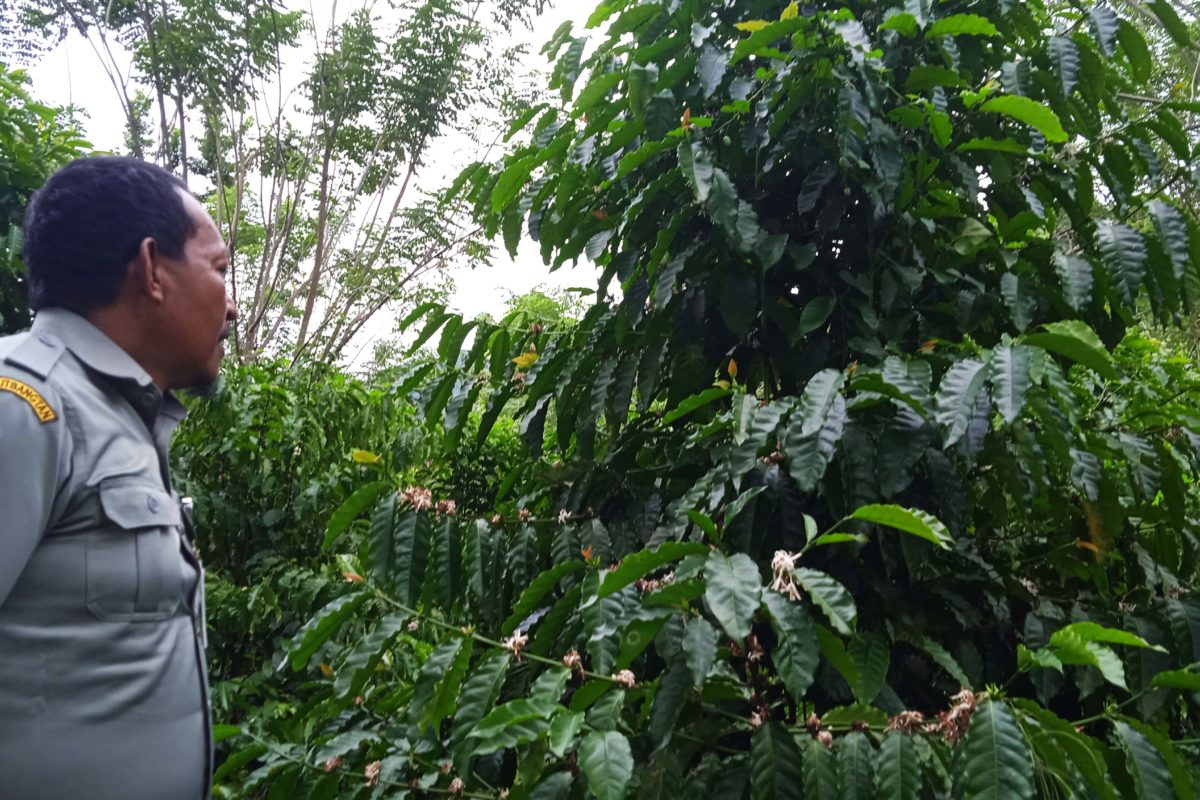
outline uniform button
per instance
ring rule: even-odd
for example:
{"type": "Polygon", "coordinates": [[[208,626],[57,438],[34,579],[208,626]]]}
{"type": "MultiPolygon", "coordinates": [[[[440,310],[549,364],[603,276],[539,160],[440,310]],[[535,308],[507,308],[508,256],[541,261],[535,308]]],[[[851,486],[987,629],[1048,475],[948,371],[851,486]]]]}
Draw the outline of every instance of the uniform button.
{"type": "Polygon", "coordinates": [[[159,502],[156,498],[151,496],[152,497],[148,497],[147,504],[148,508],[151,513],[157,514],[159,510],[160,506],[159,502]]]}

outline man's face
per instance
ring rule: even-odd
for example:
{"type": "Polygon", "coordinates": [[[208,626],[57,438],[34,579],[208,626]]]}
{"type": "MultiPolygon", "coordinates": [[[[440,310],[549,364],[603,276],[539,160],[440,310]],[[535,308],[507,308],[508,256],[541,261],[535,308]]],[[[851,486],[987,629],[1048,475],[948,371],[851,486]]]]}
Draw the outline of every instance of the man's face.
{"type": "Polygon", "coordinates": [[[179,190],[196,230],[187,241],[179,259],[165,259],[168,268],[162,272],[167,289],[161,328],[172,359],[171,389],[202,387],[216,381],[224,352],[223,340],[229,335],[236,310],[226,290],[226,273],[229,261],[227,247],[215,225],[201,203],[189,194],[179,190]]]}

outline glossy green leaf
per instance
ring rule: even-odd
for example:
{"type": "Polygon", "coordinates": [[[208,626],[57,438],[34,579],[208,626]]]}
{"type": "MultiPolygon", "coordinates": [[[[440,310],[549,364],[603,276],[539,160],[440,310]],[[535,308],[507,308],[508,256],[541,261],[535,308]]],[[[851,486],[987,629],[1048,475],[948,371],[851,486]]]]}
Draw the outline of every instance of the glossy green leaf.
{"type": "Polygon", "coordinates": [[[937,20],[926,29],[926,37],[931,38],[942,36],[971,35],[992,37],[996,36],[998,32],[995,26],[986,18],[973,14],[954,14],[937,20]]]}
{"type": "Polygon", "coordinates": [[[1054,36],[1049,39],[1049,52],[1056,71],[1058,72],[1060,83],[1064,96],[1070,96],[1077,82],[1080,62],[1078,47],[1071,39],[1059,36],[1054,36]]]}
{"type": "Polygon", "coordinates": [[[994,348],[990,362],[993,399],[999,412],[1006,422],[1011,424],[1017,420],[1023,410],[1027,394],[1032,383],[1031,369],[1032,359],[1032,349],[1026,346],[1004,344],[994,348]]]}
{"type": "Polygon", "coordinates": [[[975,359],[965,359],[954,364],[943,378],[937,393],[935,418],[944,431],[943,437],[944,445],[948,447],[958,442],[965,433],[975,408],[977,399],[985,384],[987,376],[986,363],[975,359]]]}
{"type": "Polygon", "coordinates": [[[1084,257],[1059,253],[1054,258],[1055,268],[1063,287],[1064,296],[1071,308],[1077,312],[1082,312],[1092,303],[1093,277],[1093,271],[1090,263],[1084,257]]]}
{"type": "Polygon", "coordinates": [[[1004,96],[990,99],[980,106],[981,111],[1000,114],[1009,117],[1032,127],[1044,136],[1047,141],[1057,143],[1066,141],[1068,137],[1056,113],[1048,107],[1029,98],[1017,96],[1004,96]]]}
{"type": "Polygon", "coordinates": [[[322,546],[322,550],[328,550],[354,521],[377,501],[379,497],[391,488],[390,484],[383,482],[372,482],[358,488],[331,516],[326,526],[325,537],[322,546]]]}
{"type": "Polygon", "coordinates": [[[424,729],[438,729],[443,719],[453,714],[457,707],[460,690],[470,662],[472,651],[472,641],[464,637],[445,643],[438,648],[423,665],[414,689],[412,709],[419,708],[422,686],[422,677],[427,676],[434,681],[429,699],[419,717],[419,725],[424,729]],[[442,658],[443,651],[448,654],[448,658],[442,658]]]}
{"type": "Polygon", "coordinates": [[[692,683],[690,670],[676,659],[661,675],[654,693],[653,703],[651,708],[648,732],[656,749],[665,748],[670,743],[682,708],[687,700],[692,683]]]}
{"type": "Polygon", "coordinates": [[[804,791],[803,796],[805,800],[838,800],[837,771],[835,758],[832,752],[813,738],[809,738],[802,744],[803,760],[803,781],[804,791]]]}
{"type": "Polygon", "coordinates": [[[559,564],[543,572],[524,589],[514,605],[510,615],[501,628],[501,632],[506,635],[511,634],[526,617],[533,612],[548,594],[567,576],[584,569],[585,565],[581,559],[559,564]]]}
{"type": "Polygon", "coordinates": [[[540,159],[536,156],[528,156],[509,165],[501,174],[492,191],[492,209],[497,212],[508,207],[517,197],[527,183],[533,171],[538,165],[540,159]]]}
{"type": "Polygon", "coordinates": [[[1123,721],[1117,721],[1114,725],[1116,740],[1125,755],[1126,767],[1134,782],[1137,800],[1155,800],[1175,796],[1170,774],[1160,754],[1145,736],[1123,721]]]}
{"type": "Polygon", "coordinates": [[[1176,279],[1182,279],[1189,267],[1189,232],[1187,223],[1180,211],[1174,206],[1159,200],[1155,200],[1148,204],[1162,248],[1171,261],[1176,279]]]}
{"type": "Polygon", "coordinates": [[[909,13],[900,12],[898,13],[893,13],[879,26],[879,30],[893,30],[909,38],[915,37],[919,33],[920,29],[916,17],[909,13]]]}
{"type": "Polygon", "coordinates": [[[826,418],[837,394],[845,383],[845,374],[837,370],[827,369],[821,371],[810,380],[802,393],[799,405],[789,422],[789,430],[798,425],[800,436],[810,436],[816,433],[824,426],[826,418]]]}
{"type": "Polygon", "coordinates": [[[576,113],[586,112],[603,101],[607,95],[617,87],[625,78],[619,73],[611,73],[593,76],[579,94],[575,102],[575,109],[576,113]]]}
{"type": "Polygon", "coordinates": [[[561,758],[574,748],[576,738],[581,730],[584,722],[584,713],[576,711],[564,710],[557,715],[551,724],[548,736],[550,751],[557,757],[561,758]]]}
{"type": "Polygon", "coordinates": [[[634,763],[629,741],[623,734],[615,731],[594,732],[585,737],[579,748],[579,767],[587,778],[589,791],[599,800],[622,800],[626,795],[626,791],[633,774],[634,763]]]}
{"type": "Polygon", "coordinates": [[[923,783],[920,760],[914,740],[911,736],[897,732],[889,732],[884,736],[880,745],[876,764],[875,783],[875,796],[881,800],[918,800],[923,783]]]}
{"type": "Polygon", "coordinates": [[[684,140],[678,148],[678,157],[681,170],[691,186],[696,199],[701,204],[706,203],[712,190],[713,166],[711,159],[707,151],[699,141],[684,140]]]}
{"type": "Polygon", "coordinates": [[[1005,704],[989,698],[980,702],[974,713],[958,760],[955,767],[954,796],[966,800],[1029,800],[1035,796],[1034,767],[1028,748],[1019,728],[1005,704]]]}
{"type": "Polygon", "coordinates": [[[738,553],[728,557],[721,553],[715,552],[708,557],[705,569],[707,580],[705,599],[711,611],[727,634],[739,642],[749,634],[751,621],[760,604],[762,587],[760,574],[757,566],[746,554],[738,553]]]}
{"type": "Polygon", "coordinates": [[[1102,377],[1115,380],[1118,376],[1109,353],[1094,331],[1083,322],[1077,319],[1045,324],[1042,333],[1029,334],[1023,337],[1022,342],[1040,347],[1068,358],[1094,370],[1102,377]]]}
{"type": "Polygon", "coordinates": [[[454,752],[456,768],[462,773],[468,768],[471,745],[468,735],[494,706],[498,700],[512,656],[505,652],[494,652],[482,660],[466,680],[458,697],[451,730],[451,746],[454,752]]]}
{"type": "Polygon", "coordinates": [[[1104,54],[1111,57],[1114,52],[1114,44],[1120,23],[1120,19],[1108,4],[1097,4],[1090,9],[1090,18],[1094,34],[1104,54]]]}
{"type": "Polygon", "coordinates": [[[751,800],[799,800],[803,799],[802,768],[802,756],[791,734],[778,722],[770,722],[756,729],[751,737],[750,750],[751,774],[751,800]]]}
{"type": "Polygon", "coordinates": [[[855,730],[839,740],[836,749],[839,800],[875,800],[875,774],[876,758],[875,749],[864,733],[855,730]]]}
{"type": "MultiPolygon", "coordinates": [[[[1193,800],[1196,796],[1196,788],[1191,765],[1179,752],[1168,736],[1161,731],[1139,720],[1127,717],[1121,722],[1140,735],[1154,747],[1166,768],[1174,791],[1174,796],[1180,800],[1193,800]]],[[[1127,753],[1132,753],[1136,748],[1130,744],[1127,748],[1127,753]]],[[[1124,734],[1118,730],[1118,735],[1125,739],[1124,734]]]]}
{"type": "Polygon", "coordinates": [[[465,649],[466,661],[470,656],[469,640],[462,637],[453,637],[437,646],[421,666],[414,682],[413,695],[408,707],[409,721],[424,728],[438,725],[448,711],[444,708],[447,702],[453,703],[466,668],[465,664],[460,665],[463,660],[462,655],[465,649]],[[453,684],[450,691],[443,691],[439,688],[447,681],[453,684]]]}
{"type": "Polygon", "coordinates": [[[886,680],[890,662],[890,648],[888,642],[877,634],[867,633],[852,638],[847,650],[848,654],[855,663],[858,679],[851,687],[860,704],[869,705],[875,701],[886,680]]]}
{"type": "Polygon", "coordinates": [[[468,738],[477,740],[472,753],[478,754],[494,752],[538,739],[549,731],[553,715],[559,707],[555,701],[543,699],[517,699],[496,707],[481,720],[468,734],[468,738]]]}
{"type": "Polygon", "coordinates": [[[361,591],[345,595],[334,600],[326,605],[294,635],[287,649],[286,663],[290,665],[293,671],[299,671],[305,668],[314,654],[340,630],[342,626],[360,609],[369,598],[369,594],[361,591]]]}
{"type": "Polygon", "coordinates": [[[763,592],[763,602],[773,621],[778,637],[778,643],[772,655],[772,660],[781,680],[793,698],[798,701],[805,696],[814,679],[819,660],[819,646],[810,616],[804,607],[771,590],[763,592]]]}
{"type": "Polygon", "coordinates": [[[669,425],[689,415],[694,412],[730,395],[730,390],[721,388],[711,388],[686,398],[674,409],[663,417],[663,423],[669,425]]]}
{"type": "Polygon", "coordinates": [[[854,600],[842,585],[826,573],[803,567],[794,569],[796,584],[806,591],[816,605],[827,617],[838,632],[848,636],[852,634],[857,612],[854,600]]]}
{"type": "Polygon", "coordinates": [[[1151,686],[1155,688],[1161,688],[1178,689],[1191,692],[1200,691],[1200,671],[1189,669],[1171,670],[1157,673],[1152,679],[1151,686]]]}
{"type": "Polygon", "coordinates": [[[668,564],[692,555],[701,555],[709,551],[706,545],[696,542],[666,542],[655,548],[643,550],[625,557],[617,568],[603,576],[596,598],[604,598],[617,592],[654,571],[668,564]]]}
{"type": "Polygon", "coordinates": [[[926,512],[894,505],[873,504],[861,507],[853,512],[848,518],[867,522],[892,528],[928,541],[943,549],[949,549],[952,539],[948,530],[939,520],[926,512]]]}
{"type": "Polygon", "coordinates": [[[683,652],[695,686],[702,686],[716,660],[718,641],[718,631],[702,617],[691,617],[684,623],[683,652]]]}
{"type": "Polygon", "coordinates": [[[1135,303],[1145,276],[1147,254],[1144,241],[1140,233],[1126,225],[1100,225],[1098,232],[1098,240],[1105,267],[1123,302],[1131,308],[1135,303]]]}
{"type": "Polygon", "coordinates": [[[1180,17],[1173,4],[1170,0],[1148,0],[1147,5],[1158,19],[1177,46],[1187,49],[1193,47],[1188,27],[1180,17]]]}

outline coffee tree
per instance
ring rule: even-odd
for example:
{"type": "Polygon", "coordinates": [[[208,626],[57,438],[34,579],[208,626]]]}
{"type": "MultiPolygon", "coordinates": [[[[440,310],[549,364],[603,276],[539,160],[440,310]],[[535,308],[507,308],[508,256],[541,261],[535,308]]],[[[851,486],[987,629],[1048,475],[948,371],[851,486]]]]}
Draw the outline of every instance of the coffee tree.
{"type": "MultiPolygon", "coordinates": [[[[531,455],[500,487],[493,515],[466,521],[451,502],[415,485],[398,492],[385,459],[363,458],[380,479],[364,485],[330,521],[326,541],[346,570],[346,592],[296,634],[279,667],[307,676],[295,716],[220,734],[245,736],[220,777],[256,769],[241,789],[317,795],[567,798],[1194,798],[1200,658],[1195,480],[1200,372],[1140,331],[1140,318],[1170,323],[1200,298],[1196,223],[1184,202],[1195,152],[1182,99],[1149,94],[1150,52],[1142,33],[1111,6],[1086,2],[737,2],[607,0],[588,22],[605,34],[589,39],[564,27],[547,46],[556,98],[515,120],[509,156],[465,171],[455,189],[511,248],[528,235],[554,267],[586,256],[599,266],[593,307],[568,331],[472,323],[433,306],[417,309],[417,348],[437,335],[442,367],[426,366],[402,383],[452,448],[515,407],[531,455]]],[[[1189,48],[1189,28],[1165,0],[1138,7],[1189,48]]]]}

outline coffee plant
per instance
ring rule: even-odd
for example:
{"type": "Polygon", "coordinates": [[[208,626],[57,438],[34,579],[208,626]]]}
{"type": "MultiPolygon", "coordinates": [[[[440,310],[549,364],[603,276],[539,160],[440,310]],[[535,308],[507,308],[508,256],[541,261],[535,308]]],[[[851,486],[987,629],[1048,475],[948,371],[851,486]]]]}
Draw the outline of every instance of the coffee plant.
{"type": "Polygon", "coordinates": [[[228,755],[217,776],[225,796],[563,798],[1194,798],[1200,752],[1200,605],[1196,601],[1200,371],[1149,335],[1143,320],[1170,326],[1200,300],[1200,230],[1186,201],[1196,152],[1187,129],[1197,108],[1151,81],[1155,48],[1192,46],[1190,29],[1167,0],[1138,4],[1136,21],[1106,3],[979,0],[785,3],[771,0],[606,0],[590,18],[591,38],[564,26],[544,50],[553,63],[548,99],[513,121],[507,158],[467,169],[453,190],[511,250],[527,235],[552,267],[586,256],[598,266],[593,304],[578,324],[564,329],[495,325],[425,305],[404,321],[439,357],[398,382],[452,454],[513,413],[528,449],[478,515],[458,513],[460,500],[402,480],[403,463],[363,452],[366,481],[329,520],[324,539],[345,577],[344,589],[281,649],[278,670],[296,677],[291,711],[216,730],[228,755]]]}

